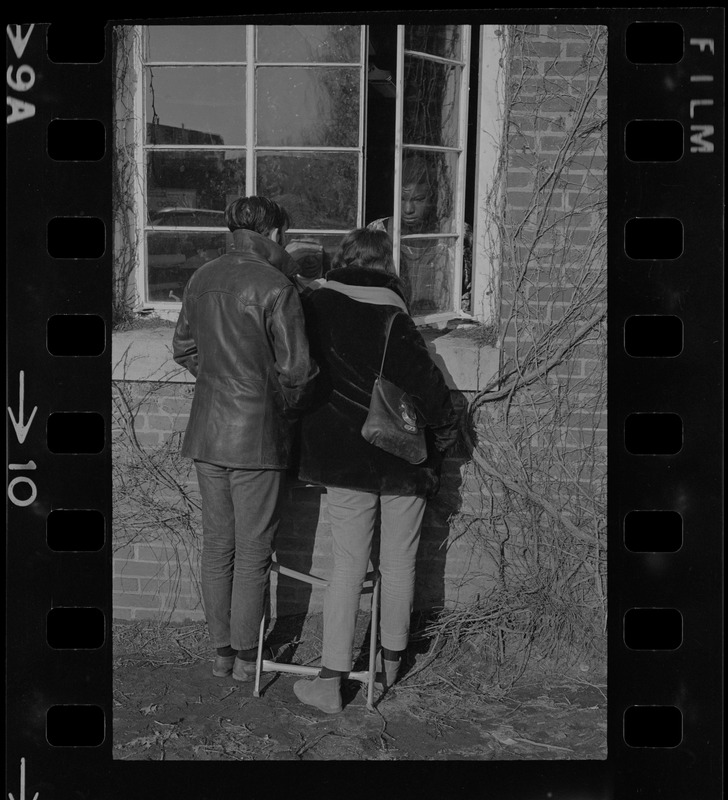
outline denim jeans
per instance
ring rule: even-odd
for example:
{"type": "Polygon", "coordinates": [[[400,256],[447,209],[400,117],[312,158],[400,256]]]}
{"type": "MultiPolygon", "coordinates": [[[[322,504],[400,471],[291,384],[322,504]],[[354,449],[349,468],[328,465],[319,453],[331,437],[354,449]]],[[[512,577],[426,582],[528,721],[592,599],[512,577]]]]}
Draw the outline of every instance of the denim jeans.
{"type": "Polygon", "coordinates": [[[230,645],[237,650],[255,648],[258,642],[260,623],[264,615],[275,535],[279,526],[281,489],[285,474],[283,470],[227,468],[199,461],[195,462],[202,503],[203,543],[201,565],[202,595],[210,637],[214,648],[230,645]]]}
{"type": "Polygon", "coordinates": [[[384,495],[338,488],[327,487],[327,498],[332,531],[334,563],[324,600],[324,621],[322,665],[332,670],[351,671],[356,618],[362,589],[370,558],[377,511],[381,507],[380,569],[381,577],[380,640],[382,647],[393,650],[402,650],[407,646],[414,593],[416,557],[426,502],[425,497],[384,495]]]}

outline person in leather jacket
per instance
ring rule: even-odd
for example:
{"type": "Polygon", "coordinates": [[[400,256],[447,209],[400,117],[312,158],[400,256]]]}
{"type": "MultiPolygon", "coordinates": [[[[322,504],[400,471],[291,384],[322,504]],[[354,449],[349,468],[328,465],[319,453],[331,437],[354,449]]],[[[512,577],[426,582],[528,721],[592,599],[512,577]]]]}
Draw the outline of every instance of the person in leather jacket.
{"type": "Polygon", "coordinates": [[[310,356],[299,292],[291,279],[298,265],[284,249],[285,232],[291,222],[286,211],[274,201],[261,196],[239,197],[227,206],[224,217],[233,237],[233,249],[196,270],[186,285],[173,340],[173,358],[197,378],[181,455],[194,459],[201,497],[203,538],[201,565],[202,595],[210,637],[217,652],[212,675],[246,681],[254,678],[260,623],[263,616],[276,530],[279,524],[279,499],[286,469],[292,465],[293,437],[297,414],[308,404],[318,369],[310,356]]]}

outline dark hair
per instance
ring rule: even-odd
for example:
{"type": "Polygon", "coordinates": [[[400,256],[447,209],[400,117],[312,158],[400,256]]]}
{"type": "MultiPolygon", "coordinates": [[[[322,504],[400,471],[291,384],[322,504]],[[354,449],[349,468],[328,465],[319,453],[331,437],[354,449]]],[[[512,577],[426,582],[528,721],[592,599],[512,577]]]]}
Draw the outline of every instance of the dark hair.
{"type": "Polygon", "coordinates": [[[291,220],[287,211],[274,201],[262,196],[238,197],[228,204],[224,213],[225,221],[231,232],[240,229],[250,230],[265,235],[275,228],[285,229],[291,227],[291,220]]]}
{"type": "Polygon", "coordinates": [[[356,266],[372,268],[395,274],[395,269],[393,257],[393,246],[392,241],[386,231],[366,228],[358,228],[351,231],[344,236],[335,255],[332,260],[332,268],[356,266]]]}
{"type": "Polygon", "coordinates": [[[405,156],[402,162],[402,175],[401,182],[402,186],[411,185],[426,185],[432,192],[436,191],[437,183],[437,167],[433,162],[418,154],[405,156]]]}

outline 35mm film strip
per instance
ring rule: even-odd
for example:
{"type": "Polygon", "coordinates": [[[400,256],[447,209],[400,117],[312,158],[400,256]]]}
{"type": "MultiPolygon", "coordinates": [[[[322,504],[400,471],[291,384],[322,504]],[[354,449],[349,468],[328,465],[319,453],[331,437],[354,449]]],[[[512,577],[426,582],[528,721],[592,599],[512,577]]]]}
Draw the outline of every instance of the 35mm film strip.
{"type": "MultiPolygon", "coordinates": [[[[437,13],[432,20],[470,24],[605,25],[608,32],[608,410],[608,492],[609,563],[608,758],[602,761],[429,762],[407,770],[407,794],[509,798],[600,800],[645,797],[709,799],[721,797],[722,667],[722,446],[724,79],[724,13],[718,8],[608,9],[437,13]]],[[[333,780],[323,769],[303,785],[293,768],[271,777],[266,764],[129,763],[113,759],[112,654],[111,354],[114,234],[113,188],[117,179],[113,120],[117,65],[112,29],[115,24],[153,24],[156,20],[113,20],[91,31],[55,22],[6,25],[7,142],[7,405],[8,436],[6,578],[7,661],[6,736],[7,792],[13,799],[219,797],[232,792],[251,796],[318,795],[333,780]]],[[[401,782],[404,775],[351,763],[347,771],[367,770],[349,788],[351,796],[401,782]]],[[[410,15],[376,15],[376,22],[408,23],[410,15]]],[[[304,15],[275,19],[278,24],[308,24],[304,15]]],[[[370,17],[353,14],[344,22],[369,25],[370,17]]]]}

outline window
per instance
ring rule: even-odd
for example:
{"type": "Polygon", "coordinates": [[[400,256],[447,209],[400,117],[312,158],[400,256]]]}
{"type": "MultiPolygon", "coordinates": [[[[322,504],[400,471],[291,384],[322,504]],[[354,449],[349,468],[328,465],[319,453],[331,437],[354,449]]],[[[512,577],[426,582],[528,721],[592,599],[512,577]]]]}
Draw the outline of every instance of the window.
{"type": "Polygon", "coordinates": [[[471,276],[473,210],[464,203],[475,182],[475,143],[466,141],[469,115],[469,85],[471,78],[471,27],[462,25],[353,26],[339,25],[158,25],[139,28],[137,61],[142,77],[134,88],[137,117],[143,120],[135,138],[140,177],[135,203],[141,255],[136,285],[142,304],[176,314],[185,284],[195,269],[231,248],[232,240],[222,215],[229,200],[241,195],[262,194],[279,201],[293,217],[288,239],[305,239],[321,245],[325,265],[347,230],[367,224],[384,227],[393,238],[397,268],[409,287],[413,314],[422,322],[443,320],[467,311],[471,276]]]}

